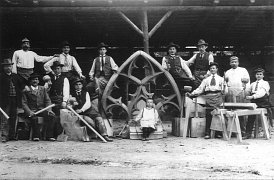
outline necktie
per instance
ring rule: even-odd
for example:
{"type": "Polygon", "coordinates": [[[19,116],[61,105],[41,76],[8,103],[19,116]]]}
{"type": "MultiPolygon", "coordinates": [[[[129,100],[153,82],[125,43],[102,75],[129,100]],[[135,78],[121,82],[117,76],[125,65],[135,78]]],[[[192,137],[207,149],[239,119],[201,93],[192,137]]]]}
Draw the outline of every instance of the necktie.
{"type": "Polygon", "coordinates": [[[101,71],[103,71],[104,64],[103,57],[102,55],[101,57],[101,71]]]}
{"type": "Polygon", "coordinates": [[[67,67],[68,65],[68,60],[67,55],[65,55],[64,66],[67,67]]]}
{"type": "Polygon", "coordinates": [[[213,74],[210,84],[211,86],[215,86],[216,84],[215,76],[213,74]]]}
{"type": "Polygon", "coordinates": [[[258,89],[258,85],[259,81],[256,82],[255,91],[259,90],[258,89]]]}
{"type": "Polygon", "coordinates": [[[55,79],[57,80],[60,76],[58,75],[57,74],[55,79]]]}

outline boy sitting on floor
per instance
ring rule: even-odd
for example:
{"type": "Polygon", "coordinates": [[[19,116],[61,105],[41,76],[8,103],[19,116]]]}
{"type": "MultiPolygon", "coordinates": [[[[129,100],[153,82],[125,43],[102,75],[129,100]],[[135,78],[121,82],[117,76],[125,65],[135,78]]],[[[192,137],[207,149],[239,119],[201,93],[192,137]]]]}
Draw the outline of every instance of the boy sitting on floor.
{"type": "Polygon", "coordinates": [[[146,101],[146,107],[140,111],[135,120],[136,122],[139,121],[140,121],[141,128],[143,132],[143,136],[142,139],[143,141],[147,141],[147,139],[151,133],[155,131],[156,129],[156,125],[159,121],[159,116],[157,111],[154,107],[153,99],[152,98],[148,98],[146,101]]]}

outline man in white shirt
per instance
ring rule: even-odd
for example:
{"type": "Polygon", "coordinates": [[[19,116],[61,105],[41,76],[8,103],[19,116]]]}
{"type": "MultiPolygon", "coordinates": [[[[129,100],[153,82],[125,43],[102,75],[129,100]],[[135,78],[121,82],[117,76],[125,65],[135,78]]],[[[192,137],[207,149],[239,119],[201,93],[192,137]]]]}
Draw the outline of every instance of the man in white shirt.
{"type": "Polygon", "coordinates": [[[191,71],[184,60],[178,55],[177,54],[177,50],[179,49],[179,45],[172,43],[170,43],[167,47],[168,55],[163,57],[162,62],[162,67],[168,71],[169,71],[172,76],[176,82],[177,85],[179,89],[183,89],[183,86],[191,86],[193,85],[192,80],[193,82],[194,78],[192,75],[191,71]]]}
{"type": "Polygon", "coordinates": [[[72,80],[78,78],[74,76],[78,76],[81,78],[85,78],[82,73],[82,71],[76,60],[74,56],[72,56],[69,54],[70,50],[70,46],[69,42],[65,41],[62,44],[62,54],[60,54],[60,56],[53,59],[44,64],[44,68],[47,73],[50,73],[54,75],[54,71],[51,68],[51,67],[55,61],[58,61],[65,66],[62,67],[62,74],[67,77],[69,81],[74,81],[72,80]],[[77,75],[74,75],[74,69],[77,73],[77,75]]]}
{"type": "Polygon", "coordinates": [[[207,108],[206,111],[206,122],[205,139],[209,139],[210,137],[210,129],[212,118],[212,117],[211,113],[212,109],[219,109],[223,101],[222,93],[225,93],[225,89],[224,82],[223,78],[221,77],[217,74],[218,68],[218,64],[213,62],[209,66],[211,75],[206,78],[202,81],[201,85],[191,93],[187,93],[190,97],[197,96],[202,95],[200,94],[205,94],[206,104],[207,106],[212,107],[211,109],[207,108]]]}
{"type": "Polygon", "coordinates": [[[33,72],[34,66],[34,61],[38,62],[42,62],[44,63],[59,55],[49,56],[40,56],[38,55],[34,52],[29,50],[30,48],[30,41],[26,38],[25,37],[22,41],[22,49],[14,52],[12,60],[13,64],[12,72],[17,74],[21,76],[24,80],[26,83],[28,79],[33,72]]]}
{"type": "MultiPolygon", "coordinates": [[[[239,58],[235,56],[231,56],[233,57],[230,57],[230,63],[231,69],[225,72],[225,80],[227,84],[228,89],[228,93],[226,94],[225,101],[228,102],[234,102],[240,103],[245,102],[245,94],[244,92],[246,88],[249,88],[250,84],[250,77],[248,72],[245,68],[241,67],[239,67],[239,58]]],[[[245,132],[245,127],[246,123],[245,122],[244,117],[240,117],[240,125],[243,136],[245,132]]]]}
{"type": "Polygon", "coordinates": [[[115,73],[118,69],[118,67],[117,65],[111,56],[106,56],[108,45],[107,45],[103,42],[98,45],[99,56],[94,59],[93,62],[90,72],[89,71],[90,80],[93,81],[95,80],[96,83],[99,88],[99,93],[101,96],[107,84],[113,73],[114,71],[115,73]]]}
{"type": "MultiPolygon", "coordinates": [[[[256,81],[252,83],[250,87],[247,90],[248,96],[246,96],[246,99],[251,100],[252,103],[257,103],[255,104],[259,107],[257,108],[267,108],[267,110],[271,125],[272,125],[272,114],[271,105],[269,101],[269,95],[270,87],[268,82],[263,80],[264,76],[264,69],[260,68],[259,68],[255,70],[256,74],[256,81]]],[[[246,139],[251,138],[251,135],[254,124],[256,117],[254,116],[249,116],[248,121],[246,127],[246,133],[243,139],[246,139]]]]}

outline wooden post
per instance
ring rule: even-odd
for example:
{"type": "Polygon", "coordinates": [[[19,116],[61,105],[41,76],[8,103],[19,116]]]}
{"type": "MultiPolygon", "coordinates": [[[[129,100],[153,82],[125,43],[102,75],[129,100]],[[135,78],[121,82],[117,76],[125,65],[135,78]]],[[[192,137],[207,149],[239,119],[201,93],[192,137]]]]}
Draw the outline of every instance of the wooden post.
{"type": "Polygon", "coordinates": [[[143,38],[144,50],[148,55],[149,53],[149,36],[148,27],[148,23],[147,10],[143,10],[143,23],[142,21],[143,29],[143,38]]]}

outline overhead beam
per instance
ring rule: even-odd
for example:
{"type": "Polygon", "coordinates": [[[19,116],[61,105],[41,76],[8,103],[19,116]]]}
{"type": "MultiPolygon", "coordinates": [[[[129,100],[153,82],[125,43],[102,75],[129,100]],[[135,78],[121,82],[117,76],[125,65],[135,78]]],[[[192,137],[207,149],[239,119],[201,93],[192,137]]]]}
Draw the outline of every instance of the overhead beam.
{"type": "Polygon", "coordinates": [[[142,16],[143,16],[143,20],[142,24],[143,28],[143,38],[144,50],[148,55],[149,53],[149,40],[148,25],[148,20],[147,11],[145,10],[141,13],[143,13],[142,16]]]}
{"type": "Polygon", "coordinates": [[[154,33],[155,33],[157,29],[161,27],[161,26],[172,13],[172,11],[168,11],[160,20],[151,30],[149,33],[149,38],[151,38],[154,33]]]}
{"type": "Polygon", "coordinates": [[[0,7],[0,12],[3,13],[11,13],[16,12],[27,13],[38,12],[43,13],[48,12],[52,13],[57,12],[65,12],[69,13],[74,12],[92,12],[113,11],[124,11],[122,12],[131,11],[138,11],[142,10],[153,11],[174,11],[191,10],[195,11],[206,10],[210,10],[208,11],[215,10],[223,11],[226,10],[233,10],[237,11],[242,10],[254,10],[273,11],[274,9],[274,5],[269,5],[271,6],[145,6],[140,6],[118,7],[0,7]]]}
{"type": "Polygon", "coordinates": [[[118,12],[123,19],[138,33],[142,36],[145,34],[130,20],[124,13],[120,12],[118,12]]]}

